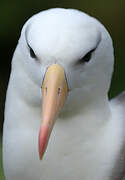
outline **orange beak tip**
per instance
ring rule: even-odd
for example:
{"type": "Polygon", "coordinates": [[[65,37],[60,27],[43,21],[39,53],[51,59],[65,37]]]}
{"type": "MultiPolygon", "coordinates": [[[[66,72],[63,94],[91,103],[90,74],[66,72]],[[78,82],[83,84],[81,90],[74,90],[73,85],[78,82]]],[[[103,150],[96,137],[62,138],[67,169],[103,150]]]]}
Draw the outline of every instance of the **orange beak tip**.
{"type": "Polygon", "coordinates": [[[39,133],[39,157],[41,161],[42,159],[47,146],[49,137],[49,126],[44,124],[42,125],[41,125],[39,133]]]}

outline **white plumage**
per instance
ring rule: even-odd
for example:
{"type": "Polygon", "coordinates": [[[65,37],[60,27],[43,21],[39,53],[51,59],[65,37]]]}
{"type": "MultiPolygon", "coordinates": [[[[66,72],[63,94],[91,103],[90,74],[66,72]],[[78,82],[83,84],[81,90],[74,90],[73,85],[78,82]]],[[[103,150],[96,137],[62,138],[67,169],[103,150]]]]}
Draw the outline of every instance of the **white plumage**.
{"type": "Polygon", "coordinates": [[[7,93],[5,112],[5,116],[3,140],[3,163],[6,180],[65,180],[121,180],[123,175],[124,165],[121,164],[120,157],[125,157],[121,152],[124,146],[124,138],[125,125],[124,121],[125,115],[124,111],[125,99],[124,94],[116,99],[109,102],[107,95],[109,89],[113,68],[113,52],[112,41],[108,33],[102,24],[95,19],[79,11],[71,9],[61,9],[57,8],[41,12],[32,17],[27,21],[22,30],[21,36],[14,54],[12,62],[12,68],[7,93]],[[49,141],[48,146],[42,161],[39,160],[38,147],[38,137],[41,120],[41,88],[47,68],[54,64],[58,64],[64,69],[68,87],[68,96],[63,107],[57,119],[49,141]]]}

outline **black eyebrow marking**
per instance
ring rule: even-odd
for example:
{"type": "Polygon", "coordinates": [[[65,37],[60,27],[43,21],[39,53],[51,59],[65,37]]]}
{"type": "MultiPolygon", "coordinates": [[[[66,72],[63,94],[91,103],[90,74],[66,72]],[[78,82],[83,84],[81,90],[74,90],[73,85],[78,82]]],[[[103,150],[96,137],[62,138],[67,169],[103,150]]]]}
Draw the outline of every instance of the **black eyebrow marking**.
{"type": "Polygon", "coordinates": [[[95,47],[88,51],[88,53],[87,53],[74,64],[79,64],[88,63],[91,59],[91,57],[93,53],[98,47],[101,40],[101,32],[98,36],[97,42],[95,47]]]}

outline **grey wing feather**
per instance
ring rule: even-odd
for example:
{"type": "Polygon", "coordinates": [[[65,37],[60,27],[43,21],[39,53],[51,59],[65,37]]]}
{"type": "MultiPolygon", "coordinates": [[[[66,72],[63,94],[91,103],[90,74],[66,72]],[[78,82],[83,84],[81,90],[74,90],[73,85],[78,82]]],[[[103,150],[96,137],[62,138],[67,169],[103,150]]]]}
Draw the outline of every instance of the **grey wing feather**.
{"type": "Polygon", "coordinates": [[[116,97],[112,99],[111,98],[111,103],[118,103],[116,104],[120,105],[124,107],[125,103],[125,91],[121,92],[123,93],[119,93],[121,94],[116,97]]]}
{"type": "Polygon", "coordinates": [[[110,180],[125,180],[125,143],[123,143],[123,147],[122,145],[121,150],[117,159],[115,163],[114,167],[112,171],[112,174],[110,180]]]}
{"type": "MultiPolygon", "coordinates": [[[[119,156],[116,163],[115,162],[115,167],[113,168],[111,180],[125,180],[125,135],[124,133],[124,138],[122,147],[121,148],[121,152],[120,150],[119,156]]],[[[123,115],[122,117],[125,119],[125,92],[124,90],[121,94],[111,100],[110,103],[112,104],[114,108],[119,108],[119,106],[123,115]]]]}

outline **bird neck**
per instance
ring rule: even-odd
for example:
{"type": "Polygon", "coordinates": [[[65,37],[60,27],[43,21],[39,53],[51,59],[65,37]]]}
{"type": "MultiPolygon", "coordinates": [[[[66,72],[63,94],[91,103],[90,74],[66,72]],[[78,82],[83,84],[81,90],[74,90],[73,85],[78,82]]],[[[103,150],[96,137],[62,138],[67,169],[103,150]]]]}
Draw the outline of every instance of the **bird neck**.
{"type": "Polygon", "coordinates": [[[84,94],[82,89],[76,89],[68,98],[66,103],[59,117],[59,118],[63,120],[63,118],[68,120],[66,121],[72,121],[72,123],[74,123],[77,129],[77,126],[82,127],[82,131],[83,129],[85,134],[86,130],[87,132],[91,131],[91,132],[95,130],[96,132],[97,128],[105,127],[104,126],[104,124],[107,124],[111,118],[111,113],[109,101],[106,93],[102,92],[101,93],[97,91],[93,92],[90,94],[84,94]]]}

